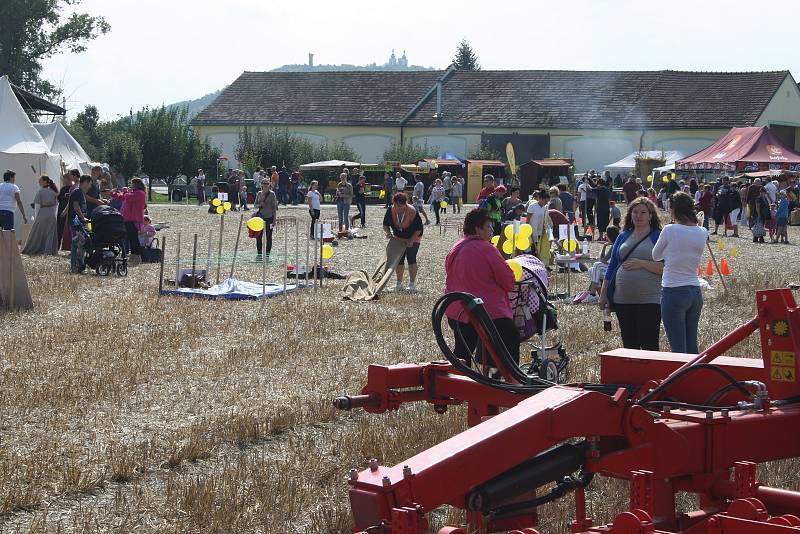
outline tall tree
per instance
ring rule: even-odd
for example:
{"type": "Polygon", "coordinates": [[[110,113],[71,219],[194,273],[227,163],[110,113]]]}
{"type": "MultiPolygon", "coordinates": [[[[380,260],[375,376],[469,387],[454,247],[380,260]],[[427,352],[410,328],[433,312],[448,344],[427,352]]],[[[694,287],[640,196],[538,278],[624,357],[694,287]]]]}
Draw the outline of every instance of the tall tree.
{"type": "Polygon", "coordinates": [[[458,46],[456,53],[451,64],[458,70],[468,70],[472,71],[481,69],[476,55],[469,44],[465,39],[462,39],[458,46]]]}
{"type": "Polygon", "coordinates": [[[169,196],[171,195],[173,182],[183,170],[184,156],[192,134],[188,123],[187,108],[168,108],[161,106],[160,108],[150,109],[146,108],[135,115],[133,120],[132,132],[140,142],[142,158],[142,170],[149,175],[151,186],[153,179],[161,179],[167,184],[169,196]]]}
{"type": "Polygon", "coordinates": [[[53,84],[41,78],[41,61],[63,51],[75,53],[84,51],[88,42],[109,31],[111,27],[102,17],[79,13],[74,13],[65,18],[62,15],[63,8],[79,4],[81,0],[1,0],[0,5],[0,75],[7,74],[12,82],[26,89],[52,99],[60,95],[60,91],[53,84]]]}
{"type": "Polygon", "coordinates": [[[141,169],[142,153],[138,140],[134,136],[127,132],[121,131],[116,131],[111,133],[104,143],[104,149],[106,157],[106,161],[124,177],[126,184],[141,169]]]}
{"type": "Polygon", "coordinates": [[[98,128],[99,124],[99,113],[97,109],[94,105],[87,105],[83,110],[77,114],[73,122],[79,125],[88,136],[92,144],[97,147],[102,146],[102,141],[99,136],[98,128]]]}

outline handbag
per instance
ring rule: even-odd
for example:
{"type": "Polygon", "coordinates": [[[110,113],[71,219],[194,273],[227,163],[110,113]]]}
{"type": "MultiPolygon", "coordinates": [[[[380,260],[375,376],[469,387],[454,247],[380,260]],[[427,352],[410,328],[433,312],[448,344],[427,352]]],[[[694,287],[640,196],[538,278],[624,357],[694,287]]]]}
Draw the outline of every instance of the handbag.
{"type": "Polygon", "coordinates": [[[764,225],[761,220],[756,220],[752,228],[753,237],[758,238],[764,237],[766,234],[766,230],[764,225]]]}

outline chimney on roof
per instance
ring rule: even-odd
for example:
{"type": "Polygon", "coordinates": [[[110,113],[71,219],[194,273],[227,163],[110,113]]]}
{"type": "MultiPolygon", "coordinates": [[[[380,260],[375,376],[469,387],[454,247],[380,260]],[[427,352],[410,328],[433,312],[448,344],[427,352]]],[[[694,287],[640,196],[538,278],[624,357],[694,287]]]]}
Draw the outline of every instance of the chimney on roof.
{"type": "Polygon", "coordinates": [[[434,118],[441,120],[442,118],[442,81],[441,79],[437,81],[436,88],[436,110],[434,118]]]}
{"type": "Polygon", "coordinates": [[[309,53],[308,56],[308,65],[309,67],[313,67],[314,66],[313,61],[314,55],[313,53],[309,53]]]}

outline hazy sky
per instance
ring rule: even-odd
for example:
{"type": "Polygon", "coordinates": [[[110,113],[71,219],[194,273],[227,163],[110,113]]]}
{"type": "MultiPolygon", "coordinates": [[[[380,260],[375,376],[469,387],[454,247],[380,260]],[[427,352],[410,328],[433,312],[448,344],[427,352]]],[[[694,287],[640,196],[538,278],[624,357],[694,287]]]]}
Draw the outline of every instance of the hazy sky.
{"type": "Polygon", "coordinates": [[[309,51],[315,53],[315,64],[383,64],[394,47],[398,56],[405,50],[411,64],[446,68],[460,39],[466,38],[477,53],[482,69],[648,70],[653,69],[708,70],[790,70],[800,76],[800,45],[790,22],[800,14],[800,0],[773,0],[766,2],[735,0],[673,0],[669,2],[593,0],[452,1],[448,0],[363,1],[151,0],[84,0],[77,10],[106,17],[113,30],[91,43],[84,54],[62,54],[45,62],[44,76],[63,87],[71,117],[88,103],[96,105],[105,119],[144,107],[196,98],[230,84],[242,71],[269,70],[288,63],[306,63],[309,51]]]}

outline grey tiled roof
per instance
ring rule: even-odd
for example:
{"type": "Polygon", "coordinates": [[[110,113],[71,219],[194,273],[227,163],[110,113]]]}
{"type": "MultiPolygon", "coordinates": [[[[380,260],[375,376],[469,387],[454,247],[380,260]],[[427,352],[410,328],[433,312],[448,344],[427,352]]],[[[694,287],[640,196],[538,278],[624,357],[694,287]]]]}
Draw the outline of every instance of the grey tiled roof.
{"type": "MultiPolygon", "coordinates": [[[[664,71],[455,71],[444,81],[442,93],[442,117],[437,120],[435,91],[404,124],[408,126],[457,126],[500,127],[659,129],[678,128],[724,128],[753,125],[786,77],[789,71],[728,73],[664,71]]],[[[409,72],[244,73],[194,120],[195,124],[242,124],[331,125],[362,124],[397,126],[441,76],[442,72],[409,72]]]]}

